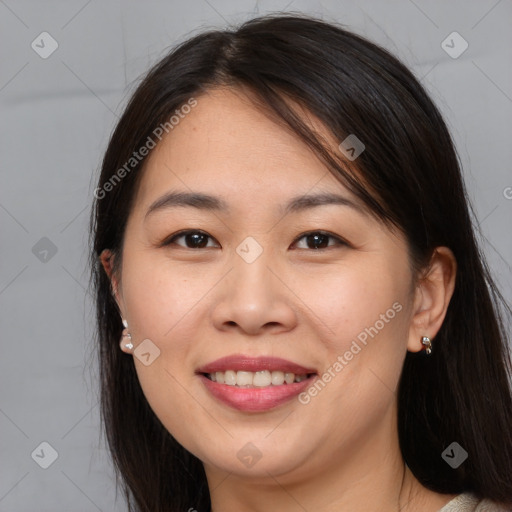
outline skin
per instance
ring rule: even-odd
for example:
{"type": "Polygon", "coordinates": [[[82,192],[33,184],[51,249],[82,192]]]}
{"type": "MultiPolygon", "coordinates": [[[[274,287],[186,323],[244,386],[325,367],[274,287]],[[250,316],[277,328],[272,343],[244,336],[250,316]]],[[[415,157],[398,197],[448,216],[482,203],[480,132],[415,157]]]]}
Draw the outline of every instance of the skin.
{"type": "MultiPolygon", "coordinates": [[[[319,512],[350,510],[435,512],[454,497],[435,493],[421,486],[404,464],[398,444],[396,391],[406,351],[422,351],[421,336],[435,337],[442,323],[453,290],[456,266],[451,250],[441,247],[435,251],[429,269],[417,277],[411,270],[406,241],[366,212],[357,198],[346,189],[296,136],[261,113],[244,90],[217,89],[197,97],[198,104],[149,155],[126,229],[120,274],[113,274],[111,252],[105,249],[100,258],[111,279],[121,314],[128,322],[134,346],[149,338],[160,350],[160,356],[148,367],[134,356],[138,377],[147,400],[168,431],[204,463],[214,511],[239,510],[265,512],[271,509],[289,512],[312,510],[319,512]],[[397,302],[403,307],[306,406],[296,399],[266,412],[240,412],[219,402],[210,395],[194,371],[202,365],[231,354],[278,356],[323,372],[350,349],[352,341],[397,302]],[[220,197],[229,205],[229,212],[208,211],[188,206],[162,209],[145,216],[151,204],[170,190],[202,192],[220,197]],[[333,191],[353,201],[360,209],[344,205],[324,205],[285,215],[278,208],[294,196],[333,191]],[[209,235],[206,248],[193,248],[182,236],[166,247],[159,244],[182,229],[201,230],[209,235]],[[248,263],[235,252],[238,245],[250,235],[264,250],[253,263],[248,263]],[[250,441],[262,456],[251,468],[242,464],[236,454],[250,441]],[[349,243],[338,243],[334,237],[321,239],[329,246],[319,250],[302,234],[326,230],[349,243]]],[[[320,125],[327,140],[336,140],[320,125]]]]}

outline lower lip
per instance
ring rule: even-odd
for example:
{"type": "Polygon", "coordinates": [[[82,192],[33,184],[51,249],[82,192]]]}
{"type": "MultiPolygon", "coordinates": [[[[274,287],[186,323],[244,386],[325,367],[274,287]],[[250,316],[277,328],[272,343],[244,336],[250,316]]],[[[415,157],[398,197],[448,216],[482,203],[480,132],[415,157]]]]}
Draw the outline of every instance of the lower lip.
{"type": "Polygon", "coordinates": [[[215,382],[203,375],[199,375],[207,390],[216,398],[225,404],[233,408],[241,411],[254,412],[266,411],[274,408],[289,401],[309,387],[316,376],[312,376],[300,382],[295,382],[291,384],[285,384],[277,386],[271,386],[259,388],[241,388],[236,386],[232,386],[215,382]]]}

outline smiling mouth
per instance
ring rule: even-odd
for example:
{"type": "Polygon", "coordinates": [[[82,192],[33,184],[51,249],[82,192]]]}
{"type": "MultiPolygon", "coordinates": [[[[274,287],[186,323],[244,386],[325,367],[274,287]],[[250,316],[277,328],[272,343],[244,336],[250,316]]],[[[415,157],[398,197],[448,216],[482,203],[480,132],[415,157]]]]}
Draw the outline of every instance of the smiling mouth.
{"type": "Polygon", "coordinates": [[[239,370],[227,370],[208,373],[203,373],[204,376],[211,381],[230,386],[241,388],[261,388],[288,385],[295,383],[299,383],[317,374],[314,373],[295,374],[291,372],[263,370],[254,372],[239,370]]]}

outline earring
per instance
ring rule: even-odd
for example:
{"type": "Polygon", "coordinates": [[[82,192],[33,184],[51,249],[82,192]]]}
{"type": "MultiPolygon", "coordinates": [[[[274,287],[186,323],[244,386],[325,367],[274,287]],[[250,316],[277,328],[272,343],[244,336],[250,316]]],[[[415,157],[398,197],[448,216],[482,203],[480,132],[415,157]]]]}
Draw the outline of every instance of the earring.
{"type": "Polygon", "coordinates": [[[125,349],[129,351],[133,349],[133,345],[131,342],[132,337],[128,330],[128,324],[126,320],[122,318],[122,321],[124,328],[122,332],[122,337],[120,342],[120,346],[121,350],[125,349]]]}
{"type": "Polygon", "coordinates": [[[430,355],[432,351],[432,344],[430,338],[426,336],[423,336],[421,342],[422,340],[422,346],[423,344],[426,348],[425,349],[427,355],[430,355]]]}

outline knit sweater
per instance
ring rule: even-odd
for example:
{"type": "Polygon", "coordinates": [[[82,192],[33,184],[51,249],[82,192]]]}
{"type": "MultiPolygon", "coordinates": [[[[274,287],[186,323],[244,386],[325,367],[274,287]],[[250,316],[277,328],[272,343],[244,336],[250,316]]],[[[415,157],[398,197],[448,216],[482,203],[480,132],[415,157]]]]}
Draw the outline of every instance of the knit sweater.
{"type": "Polygon", "coordinates": [[[512,512],[512,507],[506,507],[506,508],[486,499],[481,500],[472,494],[470,493],[462,493],[449,502],[441,509],[437,512],[512,512]]]}

